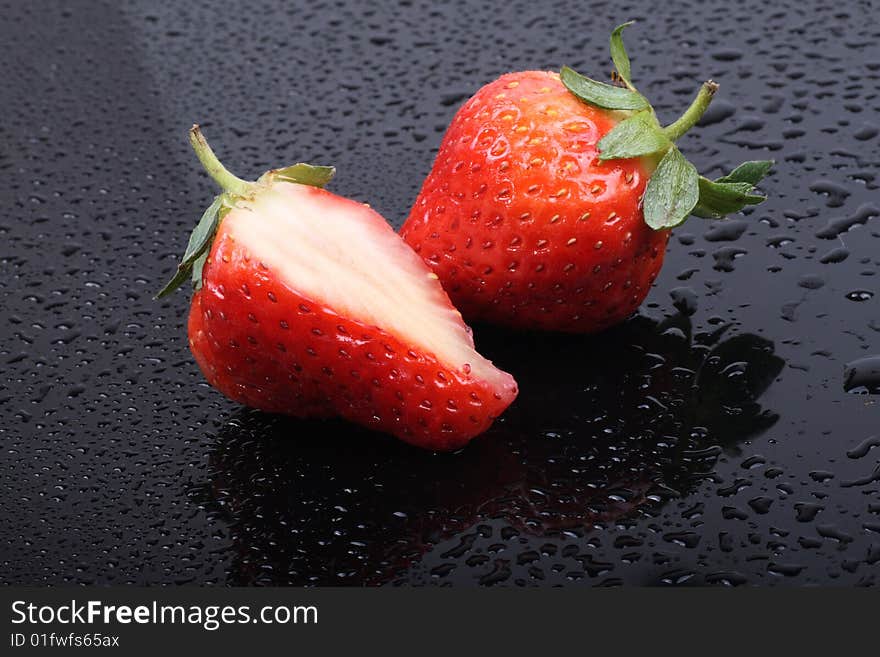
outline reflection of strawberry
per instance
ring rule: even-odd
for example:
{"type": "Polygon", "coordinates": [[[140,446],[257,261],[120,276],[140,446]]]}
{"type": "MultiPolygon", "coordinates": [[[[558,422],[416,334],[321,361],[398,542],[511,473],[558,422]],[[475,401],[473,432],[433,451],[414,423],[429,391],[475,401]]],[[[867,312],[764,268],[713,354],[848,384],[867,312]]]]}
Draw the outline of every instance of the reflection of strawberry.
{"type": "Polygon", "coordinates": [[[681,119],[662,129],[649,103],[632,85],[619,27],[612,37],[612,52],[622,86],[616,87],[589,80],[566,68],[560,74],[537,71],[510,73],[480,89],[456,114],[442,142],[433,167],[400,233],[434,270],[465,317],[519,327],[582,333],[599,331],[626,318],[640,306],[661,267],[670,229],[691,215],[722,216],[764,199],[750,192],[772,163],[748,162],[717,182],[702,178],[673,144],[706,110],[718,86],[708,81],[681,119]]]}
{"type": "MultiPolygon", "coordinates": [[[[777,417],[757,402],[784,365],[769,341],[753,335],[693,334],[688,318],[678,315],[658,323],[639,317],[604,336],[600,342],[567,335],[548,342],[543,336],[498,333],[493,341],[506,355],[516,356],[527,382],[507,421],[490,429],[492,439],[478,441],[458,455],[416,453],[392,442],[367,441],[360,430],[341,424],[296,424],[255,414],[240,414],[222,430],[210,459],[209,507],[222,516],[237,550],[228,583],[354,584],[383,582],[401,575],[435,545],[460,539],[462,547],[442,558],[464,569],[470,558],[481,559],[469,542],[500,524],[505,528],[490,541],[505,544],[504,536],[519,536],[535,546],[586,533],[596,525],[652,513],[671,496],[690,494],[711,470],[722,449],[729,450],[772,426],[777,417]],[[331,445],[324,439],[328,430],[342,434],[331,445]],[[293,445],[288,438],[295,432],[299,439],[293,445]],[[340,460],[339,444],[348,456],[340,460]]],[[[529,549],[514,540],[506,553],[529,549]]]]}
{"type": "Polygon", "coordinates": [[[225,188],[195,230],[177,275],[159,296],[169,293],[191,275],[196,287],[189,319],[190,348],[209,382],[230,398],[257,409],[299,416],[339,416],[395,435],[409,443],[437,450],[454,449],[486,429],[517,395],[513,377],[497,369],[474,350],[472,337],[435,277],[378,214],[365,205],[335,195],[321,188],[331,178],[332,168],[301,165],[270,171],[254,184],[239,180],[222,168],[195,126],[191,140],[206,169],[225,188]]]}

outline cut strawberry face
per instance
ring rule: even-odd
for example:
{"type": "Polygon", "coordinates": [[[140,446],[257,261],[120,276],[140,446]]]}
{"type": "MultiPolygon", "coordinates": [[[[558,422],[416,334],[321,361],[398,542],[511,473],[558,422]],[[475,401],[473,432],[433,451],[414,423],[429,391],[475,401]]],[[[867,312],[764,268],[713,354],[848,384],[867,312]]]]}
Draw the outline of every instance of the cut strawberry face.
{"type": "Polygon", "coordinates": [[[344,316],[368,325],[380,326],[414,346],[460,368],[469,366],[476,376],[496,377],[500,373],[474,351],[472,337],[437,280],[420,259],[389,227],[384,219],[366,205],[342,198],[315,187],[277,182],[271,189],[229,213],[225,219],[227,231],[250,252],[260,254],[261,260],[275,271],[288,287],[344,316]]]}
{"type": "Polygon", "coordinates": [[[208,382],[229,397],[254,408],[297,416],[338,416],[394,435],[413,444],[436,450],[456,449],[481,432],[516,398],[516,382],[475,351],[471,334],[433,274],[378,213],[361,203],[340,197],[314,185],[298,183],[292,176],[270,172],[259,181],[226,196],[208,248],[201,255],[189,320],[190,347],[208,382]]]}

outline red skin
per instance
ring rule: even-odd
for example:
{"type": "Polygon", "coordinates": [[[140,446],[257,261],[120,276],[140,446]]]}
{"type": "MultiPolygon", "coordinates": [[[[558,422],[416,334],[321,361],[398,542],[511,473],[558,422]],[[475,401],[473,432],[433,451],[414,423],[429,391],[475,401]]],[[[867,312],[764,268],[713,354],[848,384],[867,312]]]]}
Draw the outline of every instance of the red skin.
{"type": "Polygon", "coordinates": [[[650,172],[642,159],[599,161],[597,143],[620,120],[611,113],[580,102],[563,86],[557,73],[532,71],[507,74],[482,88],[457,113],[445,135],[433,167],[400,233],[439,277],[451,299],[466,318],[522,328],[584,333],[597,332],[628,318],[643,301],[661,268],[669,231],[654,231],[645,224],[640,203],[650,172]]]}
{"type": "Polygon", "coordinates": [[[188,327],[190,349],[209,383],[230,398],[255,409],[301,417],[340,417],[396,436],[409,443],[433,450],[455,450],[486,429],[517,395],[515,386],[496,393],[485,383],[438,364],[433,355],[421,353],[381,329],[342,317],[331,309],[301,295],[280,280],[226,231],[221,223],[203,272],[203,287],[193,295],[188,327]]]}

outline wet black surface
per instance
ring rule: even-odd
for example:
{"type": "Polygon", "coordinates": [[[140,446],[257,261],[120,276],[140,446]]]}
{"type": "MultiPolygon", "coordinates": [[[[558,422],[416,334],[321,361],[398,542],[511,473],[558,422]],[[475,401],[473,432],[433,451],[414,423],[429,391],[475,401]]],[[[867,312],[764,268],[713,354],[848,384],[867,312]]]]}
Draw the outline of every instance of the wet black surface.
{"type": "Polygon", "coordinates": [[[480,8],[417,2],[377,9],[329,3],[252,2],[245,13],[201,3],[26,3],[0,2],[5,80],[0,89],[0,309],[0,583],[66,583],[413,583],[529,585],[670,584],[877,584],[880,579],[880,311],[877,300],[880,259],[880,47],[869,3],[662,3],[632,7],[605,3],[506,3],[480,8]],[[717,225],[694,220],[675,232],[663,271],[639,318],[593,338],[517,335],[477,326],[478,346],[521,381],[522,396],[491,432],[458,455],[431,455],[339,423],[296,422],[242,410],[205,386],[185,346],[185,293],[160,304],[152,301],[212,191],[188,150],[184,130],[198,120],[227,164],[242,176],[301,159],[338,166],[334,191],[368,201],[399,226],[458,104],[484,83],[509,70],[570,65],[595,74],[608,70],[607,32],[630,16],[642,20],[627,32],[636,80],[667,119],[685,105],[704,76],[723,84],[705,125],[682,144],[704,172],[719,173],[742,160],[772,157],[779,163],[764,186],[772,200],[717,225]]]}

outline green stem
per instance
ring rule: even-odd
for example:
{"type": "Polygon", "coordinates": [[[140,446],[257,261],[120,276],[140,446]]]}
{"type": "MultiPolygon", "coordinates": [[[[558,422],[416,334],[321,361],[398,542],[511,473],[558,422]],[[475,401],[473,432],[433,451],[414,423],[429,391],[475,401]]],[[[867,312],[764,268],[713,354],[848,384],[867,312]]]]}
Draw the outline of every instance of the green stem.
{"type": "Polygon", "coordinates": [[[239,178],[227,170],[218,159],[202,134],[198,124],[194,124],[189,132],[191,145],[204,168],[214,181],[227,192],[237,195],[243,195],[248,191],[252,183],[239,178]]]}
{"type": "Polygon", "coordinates": [[[706,111],[714,95],[718,89],[720,85],[710,80],[702,85],[696,97],[689,107],[679,119],[663,129],[667,137],[674,142],[686,133],[689,129],[693,127],[706,111]]]}

